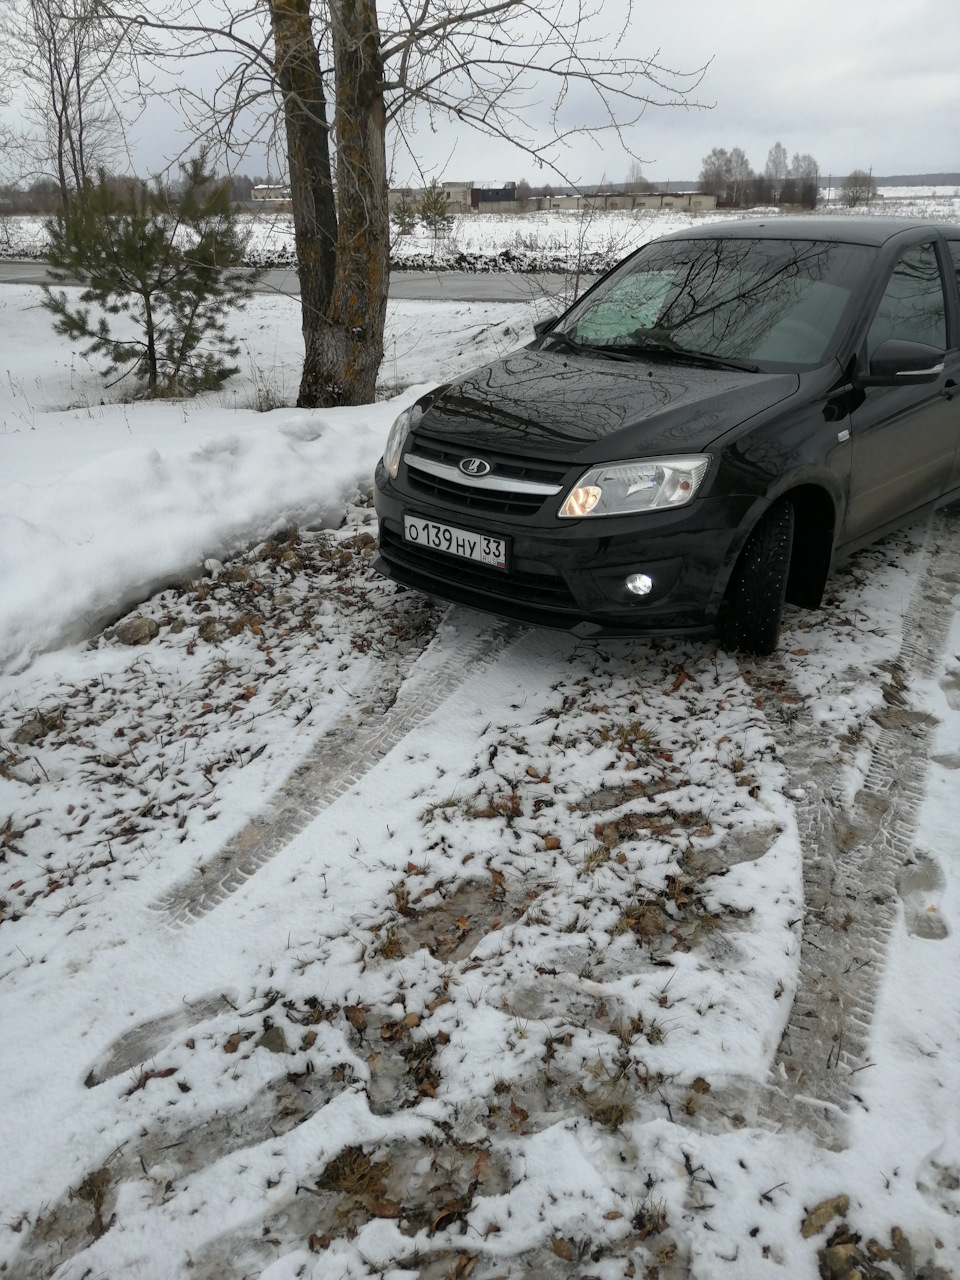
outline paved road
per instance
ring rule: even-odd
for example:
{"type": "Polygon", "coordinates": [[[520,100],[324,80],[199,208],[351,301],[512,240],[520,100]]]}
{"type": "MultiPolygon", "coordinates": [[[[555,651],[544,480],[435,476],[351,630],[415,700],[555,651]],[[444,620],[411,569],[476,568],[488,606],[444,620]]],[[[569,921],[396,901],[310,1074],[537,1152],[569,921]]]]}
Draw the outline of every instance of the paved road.
{"type": "MultiPolygon", "coordinates": [[[[501,302],[523,301],[546,295],[553,297],[562,294],[567,283],[565,276],[554,274],[535,275],[531,274],[438,272],[393,272],[390,282],[390,296],[394,299],[501,302]]],[[[40,284],[49,281],[49,276],[45,264],[37,261],[0,261],[0,283],[40,284]]],[[[265,273],[257,290],[263,292],[278,292],[296,296],[299,292],[296,272],[291,269],[272,269],[265,273]]],[[[584,277],[581,281],[581,291],[593,279],[584,277]]]]}

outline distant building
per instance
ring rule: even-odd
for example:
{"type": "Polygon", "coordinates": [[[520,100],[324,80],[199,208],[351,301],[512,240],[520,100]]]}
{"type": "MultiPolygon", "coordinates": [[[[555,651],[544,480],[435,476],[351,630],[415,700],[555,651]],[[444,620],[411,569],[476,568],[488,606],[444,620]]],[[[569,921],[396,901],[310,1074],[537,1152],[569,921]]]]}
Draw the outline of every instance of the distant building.
{"type": "MultiPolygon", "coordinates": [[[[447,215],[470,212],[471,207],[471,193],[473,189],[473,182],[445,181],[442,184],[447,204],[447,215]]],[[[404,186],[404,188],[389,188],[388,193],[388,207],[392,211],[400,201],[404,200],[416,210],[419,205],[422,190],[404,186]]]]}
{"type": "Polygon", "coordinates": [[[250,199],[258,205],[280,211],[290,211],[292,207],[292,198],[290,184],[261,184],[251,187],[250,199]]]}
{"type": "Polygon", "coordinates": [[[589,197],[589,202],[605,209],[625,208],[630,209],[656,209],[675,208],[690,211],[698,211],[711,210],[717,208],[717,196],[696,192],[645,192],[643,193],[608,193],[589,197]]]}
{"type": "Polygon", "coordinates": [[[508,212],[517,210],[516,183],[509,183],[502,187],[472,187],[471,192],[471,208],[476,212],[508,212]]]}
{"type": "Polygon", "coordinates": [[[404,188],[390,188],[388,191],[388,207],[391,213],[401,201],[405,201],[412,206],[415,206],[417,199],[417,193],[415,189],[410,187],[404,188]]]}
{"type": "Polygon", "coordinates": [[[608,211],[619,210],[677,208],[693,211],[715,209],[716,197],[696,192],[626,192],[618,189],[598,188],[577,194],[559,193],[548,196],[530,196],[526,203],[527,207],[536,211],[557,210],[578,210],[589,208],[608,211]]]}
{"type": "MultiPolygon", "coordinates": [[[[717,205],[717,197],[699,192],[628,192],[609,186],[587,190],[579,194],[559,193],[551,195],[529,195],[522,201],[517,198],[517,183],[510,183],[497,187],[480,187],[470,182],[444,181],[442,185],[447,202],[447,214],[478,213],[514,213],[532,211],[596,209],[621,210],[675,208],[690,211],[713,210],[717,205]]],[[[401,198],[417,209],[421,191],[413,188],[391,188],[387,196],[391,212],[401,198]]]]}
{"type": "Polygon", "coordinates": [[[447,203],[447,214],[455,214],[469,212],[472,206],[472,199],[473,193],[476,189],[472,182],[460,182],[444,180],[443,185],[447,203]]]}

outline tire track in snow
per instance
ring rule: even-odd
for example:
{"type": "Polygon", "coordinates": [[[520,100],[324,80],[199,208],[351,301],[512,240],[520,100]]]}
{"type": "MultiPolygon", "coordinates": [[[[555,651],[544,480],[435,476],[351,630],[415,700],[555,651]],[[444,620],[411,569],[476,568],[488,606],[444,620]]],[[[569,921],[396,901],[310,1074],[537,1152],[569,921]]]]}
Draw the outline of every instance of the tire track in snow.
{"type": "Polygon", "coordinates": [[[239,831],[215,857],[204,863],[190,880],[175,887],[153,904],[173,928],[181,928],[201,918],[239,889],[257,870],[274,857],[321,812],[341,798],[471,676],[491,662],[522,633],[516,624],[499,622],[456,639],[449,653],[438,662],[430,660],[437,650],[437,640],[420,655],[410,674],[404,673],[399,689],[385,699],[382,684],[370,694],[374,709],[365,719],[343,723],[329,730],[276,793],[264,812],[239,831]]]}
{"type": "Polygon", "coordinates": [[[772,1123],[789,1121],[831,1145],[843,1145],[844,1113],[857,1101],[857,1075],[867,1068],[870,1028],[887,949],[898,914],[897,877],[914,852],[913,838],[925,791],[933,723],[929,713],[911,709],[898,687],[899,672],[911,682],[933,676],[939,667],[953,615],[952,602],[960,589],[960,523],[956,512],[936,514],[927,529],[924,562],[905,615],[903,638],[897,659],[888,666],[893,679],[886,689],[886,706],[872,715],[879,727],[863,784],[851,810],[845,800],[837,768],[815,748],[815,725],[796,735],[783,752],[792,787],[801,793],[796,811],[803,857],[804,911],[799,987],[760,1105],[761,1116],[772,1123]]]}

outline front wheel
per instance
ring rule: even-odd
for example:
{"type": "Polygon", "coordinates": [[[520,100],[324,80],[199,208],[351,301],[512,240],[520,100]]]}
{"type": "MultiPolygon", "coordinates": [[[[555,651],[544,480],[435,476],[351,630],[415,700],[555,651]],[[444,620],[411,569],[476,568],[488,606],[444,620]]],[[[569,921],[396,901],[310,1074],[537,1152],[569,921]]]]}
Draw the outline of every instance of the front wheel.
{"type": "Polygon", "coordinates": [[[777,646],[792,549],[794,526],[794,509],[789,499],[782,499],[772,505],[755,527],[742,550],[732,573],[719,617],[718,626],[721,643],[725,649],[761,656],[773,653],[777,646]]]}

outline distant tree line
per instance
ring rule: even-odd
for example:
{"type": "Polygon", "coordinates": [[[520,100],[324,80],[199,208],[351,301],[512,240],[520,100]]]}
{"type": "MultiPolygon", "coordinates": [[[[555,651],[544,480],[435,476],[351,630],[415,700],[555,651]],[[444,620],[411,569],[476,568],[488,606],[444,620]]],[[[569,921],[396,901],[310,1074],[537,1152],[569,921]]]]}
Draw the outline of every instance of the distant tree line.
{"type": "Polygon", "coordinates": [[[819,187],[819,164],[810,153],[794,153],[791,161],[785,148],[778,140],[769,152],[762,172],[755,172],[742,148],[735,147],[730,150],[715,147],[703,158],[698,187],[702,192],[717,196],[718,204],[746,207],[762,204],[799,206],[812,209],[816,207],[819,187]]]}
{"type": "MultiPolygon", "coordinates": [[[[47,216],[55,214],[63,208],[64,198],[60,184],[55,178],[43,177],[28,183],[0,184],[0,214],[14,214],[47,216]]],[[[217,175],[211,180],[219,188],[225,188],[229,199],[235,203],[251,201],[253,187],[267,184],[268,179],[258,176],[251,177],[245,174],[217,175]]],[[[108,189],[120,199],[145,189],[149,184],[136,177],[105,174],[102,178],[108,189]]],[[[180,194],[181,178],[172,180],[169,188],[176,194],[180,194]]],[[[102,176],[98,173],[95,178],[99,181],[102,176]]]]}

